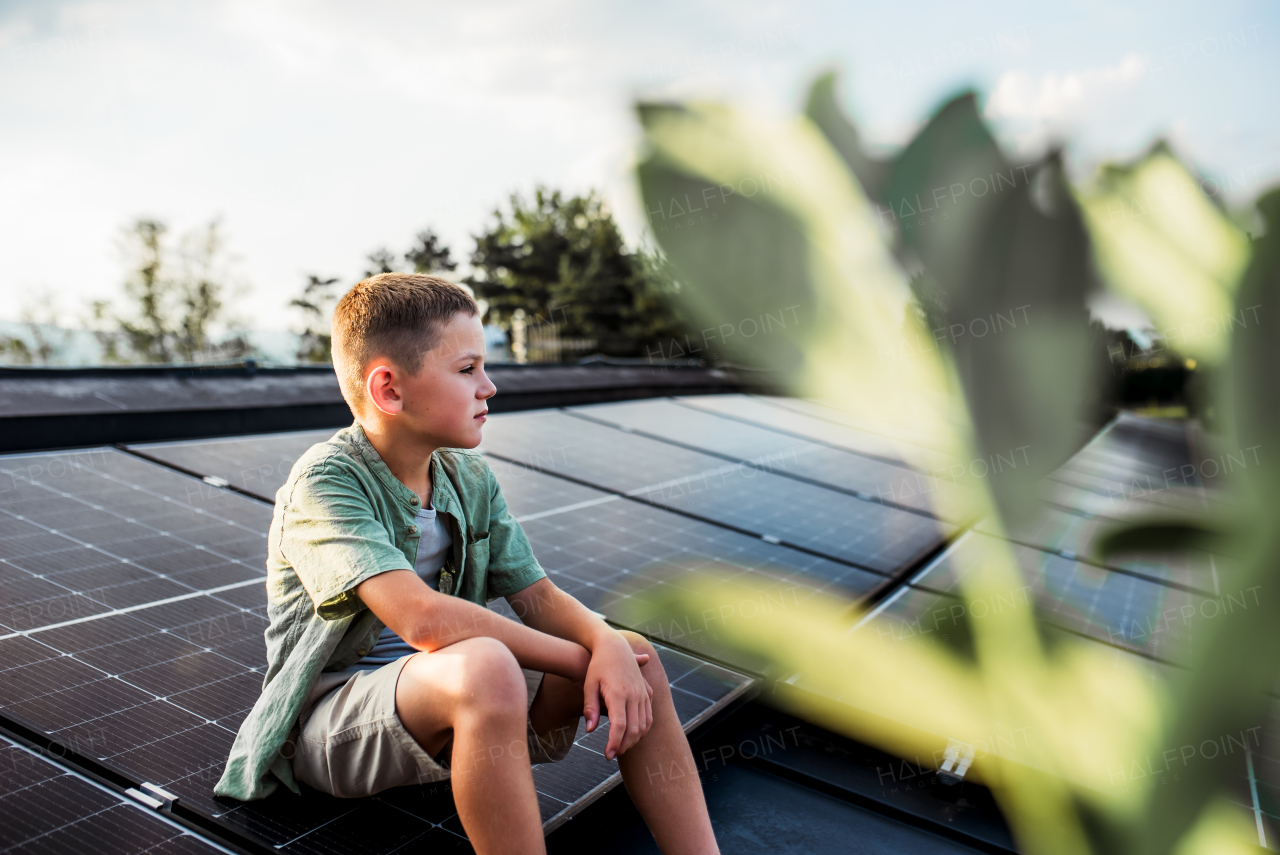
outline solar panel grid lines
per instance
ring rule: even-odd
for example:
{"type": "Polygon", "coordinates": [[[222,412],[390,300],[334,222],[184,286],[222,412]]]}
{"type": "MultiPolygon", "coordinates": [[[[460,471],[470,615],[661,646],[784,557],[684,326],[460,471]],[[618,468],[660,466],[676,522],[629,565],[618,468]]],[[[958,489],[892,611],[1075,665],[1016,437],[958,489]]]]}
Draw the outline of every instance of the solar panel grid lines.
{"type": "Polygon", "coordinates": [[[916,469],[923,474],[952,463],[945,455],[911,443],[906,443],[917,462],[913,464],[903,459],[900,447],[904,441],[900,436],[892,438],[865,432],[831,419],[781,406],[766,397],[746,394],[686,396],[673,400],[677,405],[715,414],[724,418],[850,452],[899,466],[916,469]]]}
{"type": "MultiPolygon", "coordinates": [[[[606,718],[594,733],[586,734],[584,722],[580,722],[570,754],[563,762],[534,766],[535,783],[540,794],[554,800],[544,808],[544,830],[548,833],[622,781],[616,761],[607,760],[602,753],[609,737],[606,718]],[[556,807],[556,801],[566,806],[548,817],[546,807],[556,807]]],[[[755,681],[743,674],[709,662],[701,661],[663,644],[654,643],[668,678],[680,721],[687,733],[726,705],[749,691],[755,681]]]]}
{"type": "MultiPolygon", "coordinates": [[[[952,625],[961,618],[978,620],[988,613],[1034,604],[1045,619],[1059,627],[1169,661],[1180,661],[1196,632],[1203,629],[1207,613],[1203,596],[1146,579],[1093,566],[1030,547],[1014,546],[1012,550],[1021,571],[1021,584],[986,600],[969,602],[959,616],[951,609],[941,620],[952,625]]],[[[953,595],[959,592],[965,576],[981,566],[994,548],[1000,548],[999,539],[977,532],[935,562],[911,583],[914,588],[953,595]]]]}
{"type": "MultiPolygon", "coordinates": [[[[879,620],[880,631],[892,633],[883,622],[897,620],[902,638],[918,638],[945,630],[962,638],[965,620],[978,619],[977,608],[993,609],[1033,603],[1050,624],[1064,631],[1165,663],[1180,663],[1197,632],[1204,631],[1207,622],[1250,606],[1247,590],[1225,598],[1218,596],[1217,570],[1211,560],[1208,570],[1154,556],[1134,556],[1120,570],[1082,561],[1067,545],[1083,550],[1084,535],[1080,526],[1092,524],[1096,517],[1090,510],[1049,508],[1035,523],[1015,533],[1011,548],[1020,566],[1024,587],[1005,592],[1008,602],[966,603],[957,596],[963,576],[982,565],[983,555],[999,544],[999,527],[985,521],[950,545],[937,559],[910,580],[910,585],[885,602],[864,624],[879,620]]],[[[1094,462],[1117,458],[1116,469],[1102,475],[1116,478],[1115,470],[1140,471],[1165,468],[1180,458],[1167,456],[1187,449],[1178,439],[1178,426],[1152,423],[1158,441],[1139,456],[1131,450],[1142,445],[1144,423],[1121,415],[1078,453],[1094,462]]],[[[1067,471],[1076,465],[1075,457],[1062,468],[1067,471]]]]}
{"type": "MultiPolygon", "coordinates": [[[[664,413],[647,412],[667,402],[637,404],[603,404],[565,409],[569,415],[725,460],[735,466],[744,466],[908,512],[938,517],[935,499],[938,493],[952,488],[945,480],[923,476],[914,470],[802,440],[781,441],[783,436],[714,415],[669,403],[664,413]],[[705,430],[698,435],[692,428],[699,420],[714,421],[715,440],[705,430]],[[749,434],[735,445],[734,434],[749,434]],[[675,438],[695,432],[689,442],[675,438]]],[[[964,522],[964,518],[950,518],[950,522],[964,522]]]]}
{"type": "Polygon", "coordinates": [[[247,443],[243,437],[220,439],[131,444],[124,446],[128,451],[154,461],[194,474],[198,477],[211,476],[223,479],[236,490],[274,504],[275,493],[285,482],[294,463],[312,445],[327,440],[343,426],[332,429],[312,430],[253,435],[247,443]]]}
{"type": "Polygon", "coordinates": [[[122,795],[69,769],[47,753],[39,752],[0,735],[0,850],[8,852],[103,852],[115,855],[171,855],[231,852],[223,846],[194,834],[162,814],[151,811],[122,795]]]}
{"type": "MultiPolygon", "coordinates": [[[[319,810],[304,815],[293,795],[277,793],[264,802],[241,803],[220,814],[218,820],[284,851],[332,851],[343,846],[354,846],[353,851],[383,852],[391,850],[379,847],[403,845],[403,837],[434,834],[431,845],[452,843],[439,833],[449,833],[455,841],[466,838],[453,803],[448,781],[423,786],[394,788],[367,799],[336,799],[308,790],[305,797],[319,803],[319,810]],[[386,841],[381,837],[359,843],[349,836],[348,829],[365,823],[376,812],[388,827],[386,841]],[[389,806],[414,818],[406,827],[380,807],[373,809],[370,805],[389,806]],[[314,815],[324,816],[324,822],[316,822],[314,815]]],[[[616,762],[605,760],[600,750],[608,734],[607,717],[597,732],[587,735],[581,722],[568,757],[559,763],[534,766],[533,772],[545,834],[550,832],[620,781],[616,762]]],[[[662,644],[654,645],[680,699],[681,721],[687,730],[750,689],[753,684],[751,677],[697,659],[662,644]],[[682,689],[683,680],[702,694],[682,689]]]]}
{"type": "MultiPolygon", "coordinates": [[[[265,656],[262,637],[266,591],[260,575],[224,586],[43,625],[0,638],[4,713],[19,723],[80,747],[84,754],[124,777],[155,782],[178,794],[184,805],[234,826],[231,818],[256,816],[266,805],[221,804],[211,796],[236,730],[258,693],[265,656]]],[[[156,480],[157,465],[126,455],[123,464],[108,454],[107,463],[81,467],[80,477],[115,477],[109,491],[126,484],[131,502],[138,486],[171,499],[158,509],[169,519],[159,531],[194,530],[181,519],[196,501],[218,502],[217,517],[233,517],[235,509],[258,501],[202,485],[190,502],[172,500],[191,479],[164,469],[156,480]]],[[[595,500],[608,495],[531,472],[531,478],[510,492],[532,502],[539,491],[586,503],[584,509],[605,506],[595,500]]],[[[291,851],[325,851],[348,839],[347,826],[333,824],[323,833],[301,818],[294,834],[271,843],[291,851]]],[[[551,775],[544,781],[540,802],[548,819],[581,809],[551,775]]],[[[104,565],[60,567],[88,584],[99,578],[100,567],[128,568],[119,575],[135,576],[140,570],[127,562],[109,561],[104,565]]],[[[718,703],[676,686],[682,716],[701,716],[718,703]]],[[[420,841],[438,837],[431,845],[466,842],[450,834],[446,823],[428,826],[420,841]]],[[[37,499],[22,510],[57,515],[62,505],[37,499]]],[[[35,533],[17,516],[1,535],[25,536],[35,533]]],[[[159,553],[167,561],[206,553],[189,544],[182,550],[159,553]]],[[[186,571],[201,574],[237,564],[219,560],[186,571]]],[[[59,491],[58,500],[88,494],[81,485],[59,491]]],[[[130,504],[128,515],[147,524],[156,519],[130,504]]],[[[573,766],[590,759],[590,748],[578,746],[573,766]]],[[[399,846],[405,841],[392,835],[384,843],[399,846]]],[[[38,484],[22,483],[28,496],[38,484]]],[[[667,513],[686,527],[693,522],[667,513]]]]}
{"type": "MultiPolygon", "coordinates": [[[[801,599],[818,589],[846,598],[861,597],[885,584],[886,577],[805,550],[764,541],[755,532],[742,532],[683,513],[659,508],[641,501],[622,501],[622,497],[559,475],[543,473],[524,464],[490,457],[490,462],[511,510],[533,540],[535,553],[557,585],[592,608],[625,625],[634,609],[636,590],[673,584],[691,569],[744,572],[754,575],[767,568],[773,576],[761,576],[761,585],[776,585],[774,576],[793,577],[791,597],[801,599]],[[640,543],[634,541],[635,533],[647,530],[640,543]]],[[[651,620],[633,627],[697,651],[700,655],[720,657],[727,652],[701,641],[704,635],[651,620]]],[[[216,446],[247,467],[253,463],[253,436],[237,440],[219,440],[216,446]]],[[[226,469],[211,474],[232,475],[226,469]]]]}
{"type": "MultiPolygon", "coordinates": [[[[248,530],[264,550],[262,508],[259,502],[201,486],[192,492],[190,478],[110,449],[87,458],[79,454],[59,470],[57,458],[43,457],[39,471],[28,465],[29,457],[0,458],[0,470],[15,476],[9,486],[36,500],[21,504],[22,516],[52,532],[106,531],[100,522],[104,514],[122,519],[121,528],[139,526],[147,533],[127,532],[133,541],[171,538],[176,548],[136,550],[122,561],[117,539],[106,533],[101,546],[77,536],[76,556],[113,554],[112,563],[68,561],[35,569],[76,574],[82,583],[119,567],[116,581],[134,581],[156,553],[172,564],[155,578],[180,580],[183,594],[59,620],[31,620],[25,630],[0,637],[0,662],[4,663],[3,698],[5,715],[83,750],[84,754],[135,778],[169,785],[171,779],[201,777],[200,790],[183,792],[197,804],[216,778],[239,723],[257,696],[265,654],[261,634],[267,622],[254,611],[265,604],[264,570],[221,550],[248,530]],[[223,586],[210,571],[234,567],[249,577],[223,586]],[[104,500],[127,485],[127,505],[104,500]],[[80,513],[93,517],[93,528],[79,529],[74,525],[80,513]],[[41,647],[57,656],[32,663],[32,651],[41,647]],[[11,658],[14,643],[23,645],[27,656],[11,658]],[[93,482],[107,485],[102,493],[92,494],[93,482]],[[42,501],[52,490],[59,502],[42,501]],[[95,565],[76,571],[76,563],[95,565]]],[[[13,504],[0,511],[14,513],[13,504]]]]}
{"type": "Polygon", "coordinates": [[[700,519],[882,573],[895,573],[935,548],[955,527],[922,516],[734,464],[725,464],[718,458],[580,420],[561,413],[521,413],[494,423],[480,448],[488,454],[700,519]]]}
{"type": "MultiPolygon", "coordinates": [[[[1094,558],[1092,550],[1095,539],[1104,528],[1119,524],[1120,520],[1097,514],[1044,504],[1033,520],[1006,536],[1011,542],[1055,553],[1067,559],[1138,577],[1204,596],[1219,596],[1221,589],[1220,569],[1230,571],[1232,562],[1208,554],[1156,555],[1121,554],[1094,558]]],[[[988,534],[999,535],[998,527],[988,520],[977,523],[976,530],[988,534]]]]}
{"type": "MultiPolygon", "coordinates": [[[[621,502],[627,509],[613,516],[601,517],[594,504],[617,504],[620,496],[535,470],[522,464],[489,457],[512,512],[529,532],[543,518],[563,516],[573,530],[595,526],[624,527],[645,504],[621,502]]],[[[752,531],[741,535],[678,513],[660,512],[652,521],[661,520],[678,529],[698,531],[705,544],[693,554],[701,560],[711,555],[740,553],[745,543],[773,554],[773,563],[815,572],[811,585],[833,585],[832,590],[841,589],[841,595],[860,595],[884,580],[839,562],[830,562],[811,554],[763,543],[752,531]]],[[[560,557],[570,549],[566,533],[535,544],[535,550],[557,583],[598,609],[612,596],[601,575],[631,580],[643,566],[644,559],[659,558],[647,553],[628,553],[622,549],[614,550],[615,568],[609,562],[583,561],[575,568],[564,567],[560,557]]],[[[247,467],[253,462],[251,445],[256,438],[237,440],[219,440],[218,446],[247,467]]],[[[672,533],[661,529],[655,536],[660,539],[672,538],[672,533]]],[[[584,558],[600,558],[592,552],[584,558]]],[[[229,471],[221,470],[218,475],[229,475],[229,471]]],[[[680,558],[693,557],[685,552],[680,558]]]]}
{"type": "Polygon", "coordinates": [[[905,442],[920,448],[928,448],[935,437],[927,431],[917,429],[912,426],[892,423],[866,416],[861,416],[805,398],[758,394],[748,394],[749,398],[779,409],[805,415],[835,424],[841,425],[865,434],[874,435],[905,442]]]}
{"type": "Polygon", "coordinates": [[[0,536],[6,610],[0,614],[0,627],[11,633],[113,613],[156,601],[198,595],[202,590],[225,587],[228,577],[247,583],[266,574],[262,566],[251,559],[266,552],[261,512],[256,520],[242,508],[228,507],[222,497],[191,490],[191,479],[108,448],[53,456],[16,455],[0,459],[0,517],[8,534],[0,536]],[[107,498],[123,490],[124,498],[107,498]]]}

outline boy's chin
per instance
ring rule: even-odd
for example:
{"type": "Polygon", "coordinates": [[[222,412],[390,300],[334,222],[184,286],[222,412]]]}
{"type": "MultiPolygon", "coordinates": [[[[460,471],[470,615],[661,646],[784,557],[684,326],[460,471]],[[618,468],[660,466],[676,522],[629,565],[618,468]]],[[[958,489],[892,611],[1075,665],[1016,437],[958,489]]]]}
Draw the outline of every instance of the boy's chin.
{"type": "Polygon", "coordinates": [[[476,427],[462,435],[456,437],[457,441],[452,447],[459,448],[473,449],[481,443],[483,437],[479,426],[476,427]]]}

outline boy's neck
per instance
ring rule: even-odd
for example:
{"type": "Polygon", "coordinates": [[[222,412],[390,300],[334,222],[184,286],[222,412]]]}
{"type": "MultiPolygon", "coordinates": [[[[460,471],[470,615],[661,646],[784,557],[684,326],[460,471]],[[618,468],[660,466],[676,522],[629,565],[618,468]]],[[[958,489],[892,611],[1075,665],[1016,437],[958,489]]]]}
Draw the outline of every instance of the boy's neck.
{"type": "Polygon", "coordinates": [[[361,425],[370,442],[393,475],[420,498],[422,508],[430,507],[432,497],[432,484],[430,470],[431,457],[437,447],[414,435],[403,435],[404,431],[396,431],[391,425],[371,423],[367,424],[362,421],[361,425]]]}

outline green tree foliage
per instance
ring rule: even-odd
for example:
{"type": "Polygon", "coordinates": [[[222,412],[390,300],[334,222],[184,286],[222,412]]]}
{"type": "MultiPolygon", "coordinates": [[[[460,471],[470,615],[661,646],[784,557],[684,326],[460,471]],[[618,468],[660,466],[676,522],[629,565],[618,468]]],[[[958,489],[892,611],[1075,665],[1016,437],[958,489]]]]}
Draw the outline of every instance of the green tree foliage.
{"type": "Polygon", "coordinates": [[[0,362],[19,365],[28,365],[33,363],[33,355],[30,347],[22,337],[5,335],[0,337],[0,362]]]}
{"type": "Polygon", "coordinates": [[[121,245],[128,260],[129,274],[124,284],[125,307],[122,311],[110,299],[91,302],[92,327],[104,349],[105,362],[188,362],[245,356],[250,347],[241,336],[215,340],[214,330],[225,318],[223,297],[230,280],[228,253],[217,221],[187,233],[173,246],[165,223],[142,217],[125,229],[121,245]]]}
{"type": "Polygon", "coordinates": [[[57,313],[50,295],[44,294],[26,306],[22,312],[22,322],[27,328],[27,335],[0,335],[0,363],[15,365],[45,365],[59,363],[61,351],[71,341],[72,331],[58,327],[57,313]]]}
{"type": "Polygon", "coordinates": [[[416,243],[405,255],[405,260],[412,264],[415,273],[432,274],[455,271],[459,264],[451,258],[451,249],[443,243],[433,229],[429,228],[418,233],[415,238],[416,243]]]}
{"type": "Polygon", "coordinates": [[[656,253],[629,251],[609,209],[596,194],[568,197],[540,186],[528,200],[515,193],[510,198],[511,212],[495,210],[492,224],[475,238],[476,246],[470,261],[475,272],[466,280],[478,297],[487,300],[494,317],[502,321],[520,308],[541,322],[554,323],[562,336],[592,338],[601,353],[616,356],[644,356],[650,347],[685,335],[685,327],[670,307],[669,296],[679,288],[656,253]]]}
{"type": "Polygon", "coordinates": [[[301,295],[290,301],[290,305],[300,310],[304,317],[304,327],[299,333],[298,360],[306,362],[331,362],[331,335],[329,323],[330,313],[338,298],[334,286],[339,282],[338,278],[323,279],[310,273],[301,295]]]}
{"type": "Polygon", "coordinates": [[[369,277],[383,273],[395,272],[396,255],[388,249],[383,247],[372,251],[366,258],[372,268],[365,270],[365,277],[369,277]]]}

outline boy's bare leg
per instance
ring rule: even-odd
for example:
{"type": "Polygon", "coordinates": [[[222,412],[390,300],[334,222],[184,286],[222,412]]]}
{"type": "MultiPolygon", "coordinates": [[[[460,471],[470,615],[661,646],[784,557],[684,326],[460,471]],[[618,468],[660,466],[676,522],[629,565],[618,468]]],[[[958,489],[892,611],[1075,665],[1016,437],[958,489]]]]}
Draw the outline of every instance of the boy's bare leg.
{"type": "MultiPolygon", "coordinates": [[[[617,759],[624,783],[633,802],[645,821],[664,855],[707,855],[718,852],[698,773],[688,741],[675,711],[668,682],[655,650],[643,636],[627,631],[621,631],[636,653],[649,653],[649,661],[639,669],[653,690],[652,699],[653,723],[648,733],[617,759]]],[[[583,709],[582,687],[558,676],[547,674],[528,713],[534,729],[544,741],[559,738],[565,733],[572,739],[583,709]]]]}
{"type": "Polygon", "coordinates": [[[451,773],[455,801],[462,824],[477,854],[510,853],[545,855],[545,845],[527,749],[527,689],[522,671],[507,647],[493,638],[473,637],[429,653],[416,653],[404,667],[396,687],[396,711],[404,726],[429,755],[436,756],[453,734],[451,773]]]}

